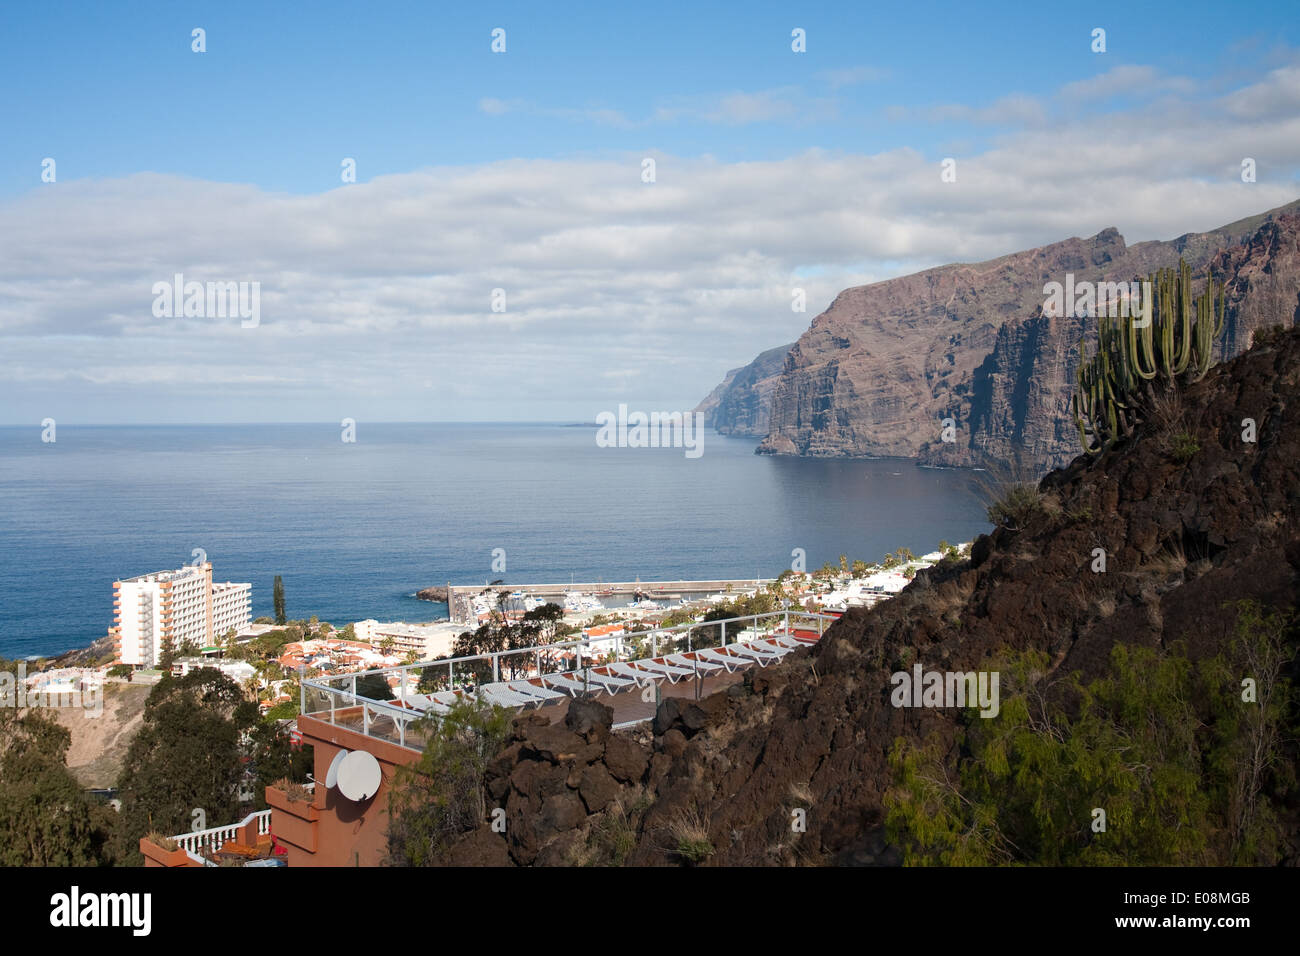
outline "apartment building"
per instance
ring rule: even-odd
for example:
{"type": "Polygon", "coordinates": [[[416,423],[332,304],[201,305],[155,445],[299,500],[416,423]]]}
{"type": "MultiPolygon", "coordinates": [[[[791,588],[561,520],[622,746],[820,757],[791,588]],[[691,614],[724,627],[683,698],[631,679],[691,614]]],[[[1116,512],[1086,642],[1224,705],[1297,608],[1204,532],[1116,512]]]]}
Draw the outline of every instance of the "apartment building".
{"type": "Polygon", "coordinates": [[[156,572],[114,582],[114,623],[109,632],[114,639],[118,657],[122,663],[146,667],[157,666],[167,645],[178,648],[187,642],[206,647],[231,629],[240,630],[251,622],[251,583],[213,583],[211,563],[205,563],[173,570],[156,572]]]}
{"type": "Polygon", "coordinates": [[[378,622],[373,618],[353,623],[355,638],[377,648],[387,640],[391,640],[393,652],[400,657],[413,652],[420,661],[449,655],[456,638],[467,629],[464,625],[447,622],[423,625],[400,622],[378,622]]]}

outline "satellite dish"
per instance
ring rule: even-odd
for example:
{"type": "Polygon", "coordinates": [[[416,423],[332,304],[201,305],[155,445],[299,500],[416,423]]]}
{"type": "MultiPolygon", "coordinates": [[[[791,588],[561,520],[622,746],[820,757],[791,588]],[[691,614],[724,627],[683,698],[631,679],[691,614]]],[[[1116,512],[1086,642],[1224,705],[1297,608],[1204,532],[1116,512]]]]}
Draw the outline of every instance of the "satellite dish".
{"type": "Polygon", "coordinates": [[[376,758],[367,751],[359,750],[347,754],[339,767],[337,778],[338,790],[348,799],[355,802],[367,801],[376,794],[382,780],[381,768],[376,758]]]}
{"type": "Polygon", "coordinates": [[[336,786],[338,779],[338,773],[344,759],[348,756],[349,752],[342,748],[334,757],[328,769],[325,780],[325,784],[327,788],[332,788],[336,786]]]}

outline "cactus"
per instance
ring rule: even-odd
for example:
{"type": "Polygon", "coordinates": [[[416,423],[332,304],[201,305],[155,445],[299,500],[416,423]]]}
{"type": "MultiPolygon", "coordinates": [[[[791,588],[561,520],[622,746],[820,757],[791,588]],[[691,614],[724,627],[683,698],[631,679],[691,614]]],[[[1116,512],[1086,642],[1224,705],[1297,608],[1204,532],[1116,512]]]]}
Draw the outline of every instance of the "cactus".
{"type": "Polygon", "coordinates": [[[1092,455],[1131,433],[1142,420],[1155,397],[1167,389],[1185,386],[1203,378],[1213,363],[1214,342],[1223,330],[1225,306],[1224,286],[1210,273],[1204,294],[1194,297],[1191,268],[1182,260],[1177,269],[1162,269],[1147,279],[1147,322],[1140,327],[1133,317],[1099,317],[1097,350],[1090,358],[1081,339],[1077,389],[1072,401],[1072,409],[1084,451],[1092,455]]]}

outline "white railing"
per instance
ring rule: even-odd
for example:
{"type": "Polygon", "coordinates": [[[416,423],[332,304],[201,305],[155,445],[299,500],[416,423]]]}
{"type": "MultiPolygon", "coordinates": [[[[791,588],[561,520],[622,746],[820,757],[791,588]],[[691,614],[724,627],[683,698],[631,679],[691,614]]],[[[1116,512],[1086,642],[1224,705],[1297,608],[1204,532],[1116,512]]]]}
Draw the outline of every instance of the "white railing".
{"type": "MultiPolygon", "coordinates": [[[[481,683],[500,682],[503,661],[511,668],[511,659],[523,659],[520,677],[545,676],[548,672],[544,660],[553,662],[555,653],[572,650],[576,658],[574,668],[562,667],[554,673],[568,672],[588,682],[592,665],[582,665],[583,658],[591,655],[594,644],[606,649],[614,660],[628,660],[630,647],[648,641],[650,659],[658,658],[666,647],[683,650],[675,645],[685,642],[685,653],[692,653],[696,632],[717,627],[719,645],[727,644],[727,624],[733,625],[732,634],[748,630],[755,638],[774,632],[791,633],[793,628],[815,626],[819,638],[838,615],[790,608],[711,621],[695,621],[638,632],[627,632],[620,637],[590,636],[544,645],[385,667],[300,681],[300,714],[328,716],[329,723],[336,723],[338,709],[362,708],[362,733],[371,737],[371,715],[392,717],[397,729],[397,739],[384,738],[410,749],[405,739],[405,727],[413,713],[398,702],[388,703],[358,694],[358,680],[373,675],[399,675],[399,684],[404,690],[410,673],[445,667],[447,689],[473,689],[481,683]],[[491,666],[491,677],[480,680],[472,665],[491,666]],[[309,707],[306,694],[310,689],[317,698],[309,707]],[[461,665],[461,680],[457,680],[456,666],[461,665]]],[[[703,646],[714,646],[712,640],[703,646]]]]}
{"type": "Polygon", "coordinates": [[[220,849],[221,845],[234,839],[240,830],[253,820],[257,820],[257,831],[260,836],[270,833],[271,809],[251,813],[238,823],[173,836],[171,839],[192,855],[197,854],[204,848],[214,852],[220,849]]]}

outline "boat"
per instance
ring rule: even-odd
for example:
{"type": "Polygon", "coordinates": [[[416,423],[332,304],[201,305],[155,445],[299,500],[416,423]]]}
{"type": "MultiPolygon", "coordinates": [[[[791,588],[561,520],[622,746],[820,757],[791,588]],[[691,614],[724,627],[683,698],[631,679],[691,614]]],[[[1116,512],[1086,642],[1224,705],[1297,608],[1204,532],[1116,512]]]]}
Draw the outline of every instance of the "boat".
{"type": "Polygon", "coordinates": [[[582,613],[604,609],[603,603],[593,596],[576,591],[570,591],[565,594],[564,610],[570,613],[582,613]]]}

